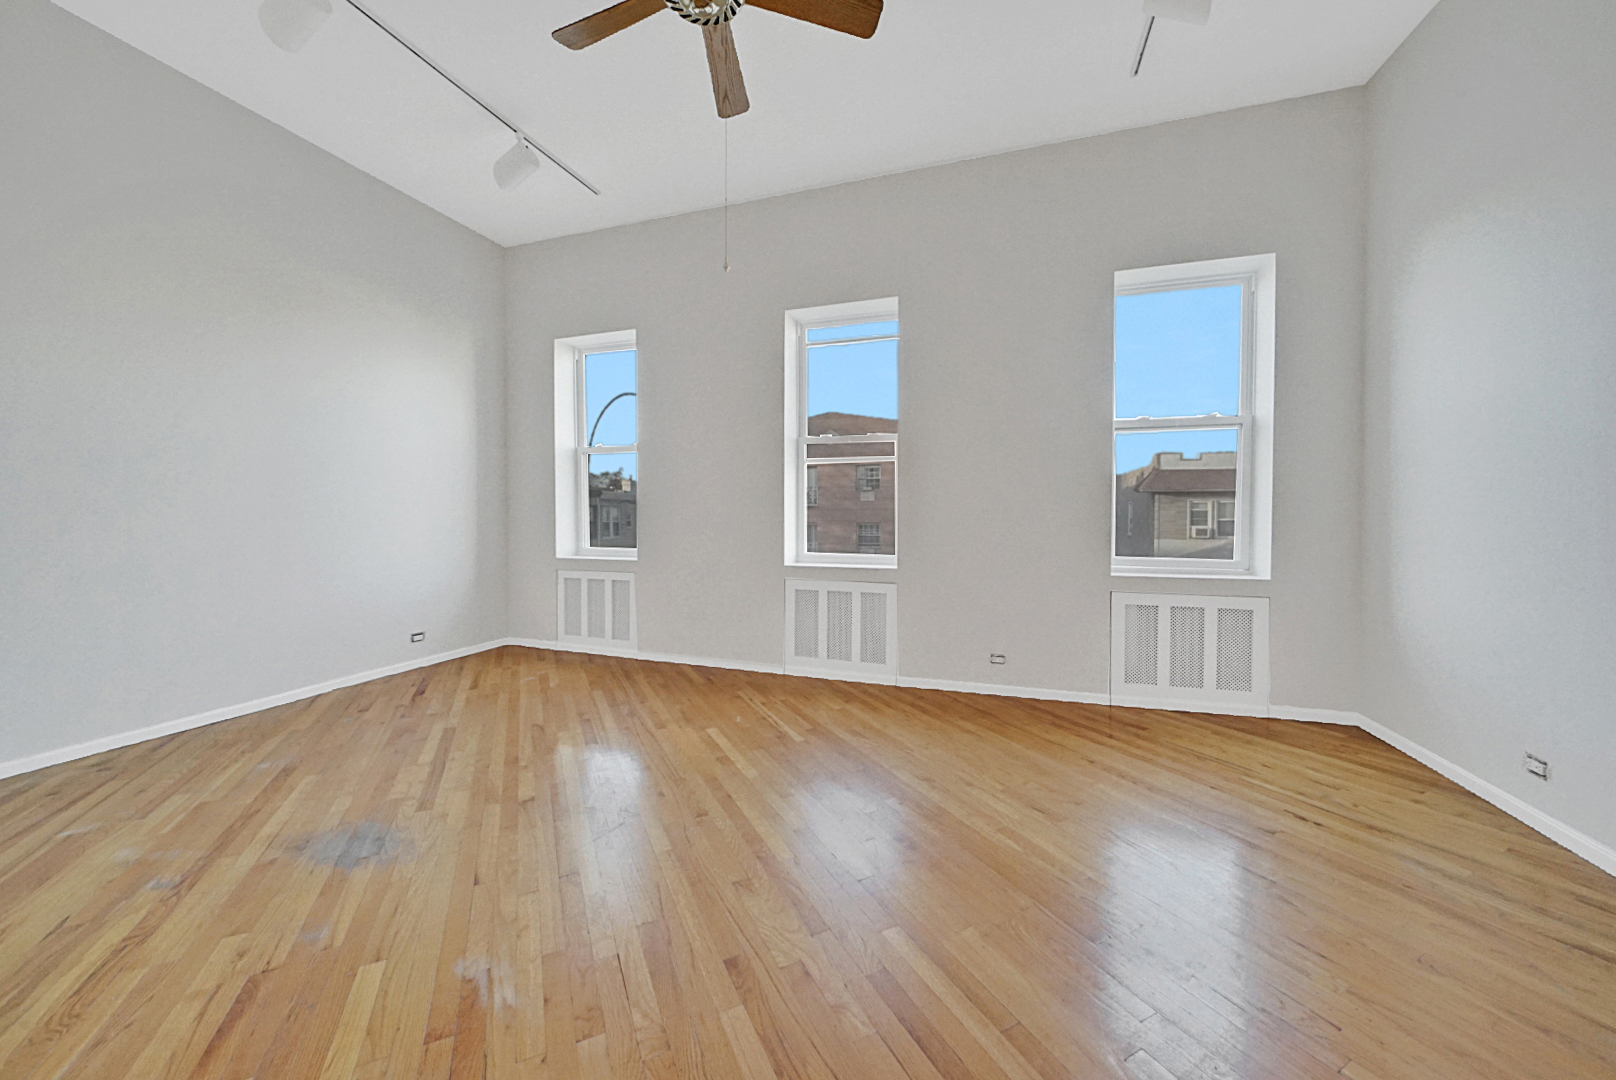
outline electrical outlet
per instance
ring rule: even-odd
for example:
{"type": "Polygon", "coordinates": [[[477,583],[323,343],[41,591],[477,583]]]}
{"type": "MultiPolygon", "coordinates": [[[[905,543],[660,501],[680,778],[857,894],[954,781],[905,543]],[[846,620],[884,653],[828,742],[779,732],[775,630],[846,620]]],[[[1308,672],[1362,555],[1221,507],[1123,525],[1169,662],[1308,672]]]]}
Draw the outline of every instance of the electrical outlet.
{"type": "Polygon", "coordinates": [[[410,639],[412,643],[416,643],[424,641],[426,636],[425,632],[416,632],[411,634],[410,639]]]}
{"type": "Polygon", "coordinates": [[[997,665],[1003,665],[1007,663],[1007,659],[1005,654],[992,653],[990,656],[990,664],[997,665]]]}
{"type": "Polygon", "coordinates": [[[1546,761],[1530,753],[1525,753],[1523,762],[1525,769],[1531,774],[1545,781],[1550,779],[1550,767],[1546,761]]]}

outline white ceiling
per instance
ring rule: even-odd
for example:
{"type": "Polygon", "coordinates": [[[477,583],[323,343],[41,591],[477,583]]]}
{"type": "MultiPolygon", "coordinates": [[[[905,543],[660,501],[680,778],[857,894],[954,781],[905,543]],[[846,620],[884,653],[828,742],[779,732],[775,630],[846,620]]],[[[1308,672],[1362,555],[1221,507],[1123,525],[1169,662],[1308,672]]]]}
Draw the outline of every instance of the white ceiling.
{"type": "MultiPolygon", "coordinates": [[[[514,192],[501,192],[491,179],[490,165],[512,142],[502,127],[344,3],[301,53],[288,55],[271,44],[257,25],[257,0],[55,0],[60,6],[493,240],[507,246],[720,205],[723,197],[724,123],[715,116],[700,31],[666,11],[576,54],[551,41],[549,31],[607,5],[608,0],[371,0],[366,6],[603,191],[595,197],[551,165],[514,192]]],[[[730,198],[740,201],[1363,84],[1426,15],[1437,0],[1216,0],[1206,28],[1158,20],[1141,77],[1128,76],[1143,25],[1141,0],[888,0],[878,33],[867,42],[749,7],[733,23],[752,108],[730,123],[730,198]]]]}

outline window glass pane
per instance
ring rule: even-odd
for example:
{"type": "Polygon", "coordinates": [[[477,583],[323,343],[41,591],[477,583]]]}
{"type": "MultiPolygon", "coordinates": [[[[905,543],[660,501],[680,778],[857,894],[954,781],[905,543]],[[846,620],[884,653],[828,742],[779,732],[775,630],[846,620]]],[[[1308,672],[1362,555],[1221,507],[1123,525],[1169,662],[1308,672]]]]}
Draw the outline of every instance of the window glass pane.
{"type": "Polygon", "coordinates": [[[1237,284],[1117,296],[1115,302],[1115,414],[1117,418],[1201,416],[1216,413],[1232,417],[1239,412],[1243,287],[1237,284]]]}
{"type": "Polygon", "coordinates": [[[591,547],[618,548],[637,548],[637,455],[632,453],[589,454],[588,504],[589,522],[589,543],[591,547]]]}
{"type": "Polygon", "coordinates": [[[586,354],[584,361],[586,428],[587,445],[625,446],[637,444],[636,350],[630,350],[586,354]]]}
{"type": "Polygon", "coordinates": [[[1143,557],[1232,560],[1234,556],[1235,500],[1237,487],[1238,429],[1211,429],[1186,431],[1117,433],[1116,438],[1116,557],[1143,557]]]}
{"type": "Polygon", "coordinates": [[[899,323],[895,321],[878,322],[819,328],[807,330],[806,339],[810,344],[826,342],[843,341],[877,337],[895,337],[899,331],[899,323]]]}
{"type": "Polygon", "coordinates": [[[895,464],[886,462],[878,464],[817,464],[810,467],[804,510],[812,551],[834,553],[895,554],[895,464]]]}
{"type": "Polygon", "coordinates": [[[898,402],[897,340],[809,346],[807,350],[807,414],[809,435],[856,435],[897,432],[898,402]]]}

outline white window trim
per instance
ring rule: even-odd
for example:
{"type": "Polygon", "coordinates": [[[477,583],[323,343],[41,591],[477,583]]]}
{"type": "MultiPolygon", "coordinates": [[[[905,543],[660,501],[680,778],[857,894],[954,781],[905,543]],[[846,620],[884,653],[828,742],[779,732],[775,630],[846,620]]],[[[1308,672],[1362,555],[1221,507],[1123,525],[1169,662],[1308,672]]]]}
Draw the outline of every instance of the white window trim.
{"type": "MultiPolygon", "coordinates": [[[[554,401],[556,558],[620,561],[636,561],[638,548],[602,548],[589,546],[588,519],[588,453],[638,452],[637,443],[627,447],[606,446],[586,447],[582,444],[587,437],[585,405],[580,389],[584,386],[583,358],[585,354],[638,348],[636,332],[631,330],[556,339],[555,344],[554,401]]],[[[639,370],[636,362],[636,390],[639,370]]]]}
{"type": "Polygon", "coordinates": [[[1240,416],[1114,420],[1112,441],[1113,459],[1110,480],[1112,576],[1125,577],[1271,580],[1274,381],[1275,361],[1276,255],[1268,254],[1120,271],[1115,274],[1115,296],[1235,283],[1245,286],[1240,416]],[[1210,561],[1182,558],[1116,556],[1115,434],[1127,431],[1158,431],[1178,428],[1201,429],[1215,427],[1238,429],[1235,559],[1227,566],[1208,566],[1210,561]]]}
{"type": "MultiPolygon", "coordinates": [[[[784,400],[784,565],[848,568],[896,568],[898,555],[865,555],[854,553],[819,553],[807,551],[805,502],[806,474],[806,331],[831,326],[883,321],[900,321],[898,297],[788,310],[784,322],[785,387],[784,400]]],[[[876,440],[859,437],[834,437],[836,442],[881,442],[895,445],[892,457],[855,457],[815,460],[815,464],[891,463],[893,467],[894,515],[897,511],[898,434],[876,440]]],[[[900,325],[899,348],[899,369],[901,382],[902,350],[900,325]]],[[[815,442],[831,442],[829,437],[815,442]]]]}

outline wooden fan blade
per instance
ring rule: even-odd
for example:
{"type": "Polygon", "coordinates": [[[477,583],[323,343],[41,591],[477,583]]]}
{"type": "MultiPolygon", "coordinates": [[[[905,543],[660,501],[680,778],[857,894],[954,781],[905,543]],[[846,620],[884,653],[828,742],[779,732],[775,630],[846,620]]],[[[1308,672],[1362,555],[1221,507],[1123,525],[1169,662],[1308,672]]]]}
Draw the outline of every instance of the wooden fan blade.
{"type": "Polygon", "coordinates": [[[872,37],[876,30],[883,8],[883,0],[748,0],[748,5],[768,10],[865,39],[872,37]]]}
{"type": "Polygon", "coordinates": [[[554,31],[552,35],[555,40],[570,49],[578,50],[604,39],[664,9],[667,5],[661,0],[623,0],[617,4],[554,31]]]}
{"type": "Polygon", "coordinates": [[[718,115],[726,119],[746,112],[750,107],[730,25],[726,22],[702,27],[718,115]]]}

